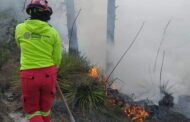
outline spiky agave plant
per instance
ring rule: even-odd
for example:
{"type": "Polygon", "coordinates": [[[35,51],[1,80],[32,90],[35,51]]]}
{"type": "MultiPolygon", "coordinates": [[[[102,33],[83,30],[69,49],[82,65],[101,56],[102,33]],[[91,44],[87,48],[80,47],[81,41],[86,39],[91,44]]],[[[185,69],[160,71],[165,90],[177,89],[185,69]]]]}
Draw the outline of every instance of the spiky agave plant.
{"type": "Polygon", "coordinates": [[[63,53],[63,58],[62,62],[61,67],[58,74],[59,83],[64,94],[68,101],[74,110],[75,109],[82,111],[80,112],[85,112],[93,110],[97,110],[101,108],[104,104],[105,100],[104,90],[102,86],[99,81],[95,78],[90,77],[88,73],[90,69],[90,65],[86,58],[84,56],[80,56],[78,57],[65,53],[63,53]]]}
{"type": "Polygon", "coordinates": [[[86,83],[79,84],[81,85],[77,88],[76,101],[75,106],[78,106],[79,107],[81,111],[85,112],[94,111],[92,110],[99,111],[103,108],[104,108],[105,104],[105,94],[102,87],[97,84],[92,81],[89,80],[89,83],[85,84],[86,83]]]}
{"type": "Polygon", "coordinates": [[[162,106],[169,107],[173,107],[174,103],[174,100],[173,93],[170,92],[170,91],[174,86],[173,85],[169,85],[169,81],[167,82],[166,82],[160,85],[160,92],[163,96],[161,100],[159,101],[159,105],[162,106]]]}
{"type": "Polygon", "coordinates": [[[60,83],[62,90],[63,91],[65,96],[70,104],[71,104],[73,109],[75,110],[79,110],[81,112],[86,113],[84,112],[94,111],[98,111],[102,109],[104,107],[105,103],[105,95],[104,90],[101,84],[100,84],[94,79],[86,75],[81,76],[81,77],[79,82],[70,82],[65,80],[60,83]]]}
{"type": "Polygon", "coordinates": [[[58,82],[60,86],[62,91],[63,91],[64,95],[67,99],[67,101],[71,104],[75,97],[77,89],[73,83],[67,80],[63,79],[61,80],[58,81],[58,82]]]}
{"type": "Polygon", "coordinates": [[[62,60],[58,75],[59,78],[63,78],[67,75],[73,74],[76,73],[87,73],[90,67],[88,66],[90,66],[88,61],[87,61],[86,57],[83,56],[77,57],[64,52],[62,56],[62,60]]]}

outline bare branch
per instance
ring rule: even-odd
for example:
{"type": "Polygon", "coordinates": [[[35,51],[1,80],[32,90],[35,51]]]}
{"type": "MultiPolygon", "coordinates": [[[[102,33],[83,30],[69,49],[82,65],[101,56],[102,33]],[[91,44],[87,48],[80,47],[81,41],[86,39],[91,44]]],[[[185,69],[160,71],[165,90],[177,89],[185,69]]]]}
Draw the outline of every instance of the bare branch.
{"type": "MultiPolygon", "coordinates": [[[[164,63],[165,57],[165,50],[163,53],[162,63],[160,71],[160,87],[162,84],[162,76],[164,63]]],[[[165,85],[166,85],[167,87],[168,83],[167,81],[165,85]]],[[[164,85],[164,87],[165,87],[165,86],[164,85]]]]}
{"type": "Polygon", "coordinates": [[[160,44],[158,48],[156,58],[155,59],[153,72],[157,71],[156,70],[156,68],[158,57],[158,56],[160,52],[161,47],[165,39],[167,30],[172,20],[170,19],[166,25],[163,32],[160,44]]]}
{"type": "Polygon", "coordinates": [[[135,36],[133,40],[127,49],[123,54],[120,59],[119,59],[117,63],[111,72],[108,76],[108,78],[106,79],[106,83],[108,81],[112,74],[120,63],[124,57],[128,52],[131,48],[137,39],[143,29],[143,28],[145,24],[145,22],[143,22],[139,30],[135,36]]]}

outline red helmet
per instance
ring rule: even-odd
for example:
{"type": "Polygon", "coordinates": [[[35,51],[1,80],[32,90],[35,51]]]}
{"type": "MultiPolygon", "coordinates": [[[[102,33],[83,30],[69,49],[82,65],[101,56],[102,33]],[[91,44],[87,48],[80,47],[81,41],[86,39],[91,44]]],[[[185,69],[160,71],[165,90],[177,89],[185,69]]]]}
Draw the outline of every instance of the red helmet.
{"type": "Polygon", "coordinates": [[[41,11],[44,12],[46,12],[51,15],[53,12],[51,8],[51,7],[48,6],[48,1],[46,0],[31,0],[31,3],[27,6],[26,10],[27,14],[31,15],[31,13],[32,9],[37,8],[41,11]]]}

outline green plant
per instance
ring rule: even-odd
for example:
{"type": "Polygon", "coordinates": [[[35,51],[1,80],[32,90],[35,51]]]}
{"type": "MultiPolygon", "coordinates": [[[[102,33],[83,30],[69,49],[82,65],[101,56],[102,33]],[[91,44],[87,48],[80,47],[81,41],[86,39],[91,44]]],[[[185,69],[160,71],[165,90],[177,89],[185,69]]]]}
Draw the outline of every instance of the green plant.
{"type": "Polygon", "coordinates": [[[86,111],[88,112],[92,110],[98,110],[98,111],[102,109],[104,107],[105,103],[105,95],[103,90],[91,84],[88,85],[82,84],[77,88],[76,101],[76,106],[78,105],[80,109],[80,110],[85,112],[86,111]]]}
{"type": "Polygon", "coordinates": [[[64,80],[62,80],[58,82],[61,87],[62,92],[63,90],[64,96],[68,99],[66,100],[70,103],[72,103],[72,101],[73,101],[76,94],[77,88],[76,89],[75,85],[71,84],[73,83],[66,80],[62,79],[64,80]]]}
{"type": "Polygon", "coordinates": [[[69,103],[72,104],[73,108],[80,110],[82,112],[87,112],[95,110],[101,110],[105,105],[105,97],[104,90],[101,84],[93,78],[92,78],[87,75],[81,75],[80,80],[81,81],[75,82],[70,82],[66,80],[63,80],[59,82],[61,86],[61,88],[69,103]]]}
{"type": "Polygon", "coordinates": [[[78,57],[72,55],[68,55],[70,54],[64,52],[62,58],[62,60],[58,75],[60,77],[62,77],[68,74],[77,73],[87,73],[89,70],[89,63],[86,58],[87,57],[82,56],[78,57]]]}
{"type": "Polygon", "coordinates": [[[93,110],[100,110],[100,108],[104,106],[105,102],[105,97],[104,90],[102,86],[96,78],[93,78],[89,76],[89,70],[91,66],[90,65],[86,58],[83,56],[78,57],[65,53],[63,53],[63,56],[61,65],[60,69],[58,73],[58,80],[62,90],[65,96],[72,107],[73,109],[77,109],[81,111],[81,112],[85,112],[93,110]]]}

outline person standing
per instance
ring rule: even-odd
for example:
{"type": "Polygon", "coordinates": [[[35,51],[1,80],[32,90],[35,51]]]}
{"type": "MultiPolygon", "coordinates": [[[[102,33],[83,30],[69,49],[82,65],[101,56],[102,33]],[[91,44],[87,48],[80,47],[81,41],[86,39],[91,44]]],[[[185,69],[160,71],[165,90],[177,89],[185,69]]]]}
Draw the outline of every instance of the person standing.
{"type": "Polygon", "coordinates": [[[27,6],[26,11],[29,16],[30,14],[30,18],[23,23],[17,25],[15,32],[16,42],[21,51],[20,68],[20,77],[22,94],[21,99],[26,117],[30,122],[50,122],[50,110],[54,100],[56,92],[56,84],[57,70],[60,66],[62,55],[61,40],[57,31],[52,27],[48,23],[53,12],[51,8],[46,0],[31,0],[30,4],[27,6]]]}

